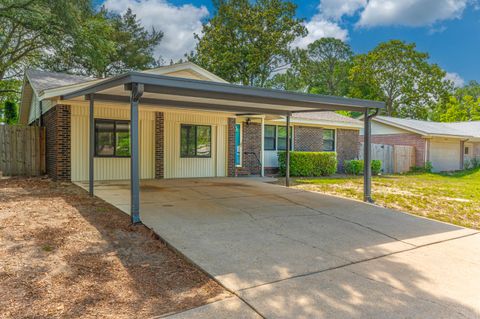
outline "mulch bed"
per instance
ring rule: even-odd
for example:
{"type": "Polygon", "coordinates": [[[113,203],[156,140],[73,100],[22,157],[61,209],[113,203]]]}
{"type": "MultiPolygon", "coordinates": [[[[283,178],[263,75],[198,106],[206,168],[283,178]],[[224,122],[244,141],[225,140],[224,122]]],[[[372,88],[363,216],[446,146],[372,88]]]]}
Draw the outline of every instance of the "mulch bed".
{"type": "Polygon", "coordinates": [[[145,318],[185,310],[228,297],[229,293],[197,268],[167,248],[146,227],[130,226],[129,216],[99,199],[89,197],[86,191],[70,183],[56,183],[44,178],[11,178],[0,180],[0,318],[145,318]]]}

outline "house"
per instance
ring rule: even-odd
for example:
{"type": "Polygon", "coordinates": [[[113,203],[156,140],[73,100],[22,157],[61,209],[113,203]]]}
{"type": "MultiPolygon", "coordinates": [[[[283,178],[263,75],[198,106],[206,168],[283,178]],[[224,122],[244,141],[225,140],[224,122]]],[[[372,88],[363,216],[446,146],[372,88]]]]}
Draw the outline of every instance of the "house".
{"type": "MultiPolygon", "coordinates": [[[[141,165],[140,179],[226,176],[227,129],[229,118],[235,118],[235,175],[261,175],[265,172],[275,172],[278,167],[277,152],[286,148],[285,116],[275,115],[251,115],[194,110],[180,110],[161,108],[140,109],[140,143],[141,165]],[[160,159],[154,155],[158,148],[163,148],[164,164],[157,163],[160,159]],[[198,138],[189,145],[181,145],[194,136],[198,138]],[[164,140],[161,146],[158,140],[162,134],[164,140]]],[[[293,113],[291,120],[291,149],[301,151],[334,151],[338,153],[339,167],[345,160],[356,158],[359,131],[363,126],[362,122],[333,112],[293,113]]],[[[60,113],[55,116],[67,116],[64,125],[69,126],[54,128],[70,131],[69,141],[65,142],[65,147],[70,147],[55,159],[50,151],[47,160],[48,173],[54,178],[75,181],[88,181],[88,101],[73,101],[68,104],[47,99],[42,102],[43,125],[50,127],[56,124],[53,112],[60,113]]],[[[95,180],[129,179],[129,151],[128,147],[129,113],[127,108],[118,103],[100,102],[95,105],[95,180]]],[[[40,112],[39,95],[50,96],[61,90],[71,90],[89,84],[98,83],[99,80],[80,76],[29,70],[26,74],[20,111],[21,124],[31,124],[38,120],[40,112]]],[[[194,64],[188,62],[144,71],[146,73],[222,83],[227,82],[194,64]]],[[[47,128],[47,143],[54,141],[54,133],[47,128]]]]}
{"type": "MultiPolygon", "coordinates": [[[[332,112],[339,110],[359,111],[369,115],[366,123],[370,124],[370,111],[385,107],[383,103],[364,100],[281,91],[230,84],[213,74],[192,63],[187,62],[139,72],[134,71],[104,79],[98,79],[32,70],[26,72],[19,115],[21,124],[40,125],[46,127],[46,160],[47,174],[55,180],[88,181],[92,195],[95,180],[131,180],[131,202],[132,222],[138,219],[139,179],[236,176],[241,175],[262,175],[277,166],[276,152],[288,149],[311,151],[337,151],[341,167],[344,160],[357,157],[359,131],[363,123],[332,112]]],[[[366,201],[370,198],[369,180],[366,179],[366,201]]],[[[365,176],[370,176],[367,168],[365,176]]]]}
{"type": "Polygon", "coordinates": [[[375,144],[398,145],[406,145],[415,147],[415,160],[416,166],[424,166],[427,162],[431,162],[435,172],[460,170],[464,168],[464,163],[474,158],[480,158],[480,121],[448,123],[396,118],[384,116],[377,116],[372,120],[371,135],[371,142],[375,144]]]}

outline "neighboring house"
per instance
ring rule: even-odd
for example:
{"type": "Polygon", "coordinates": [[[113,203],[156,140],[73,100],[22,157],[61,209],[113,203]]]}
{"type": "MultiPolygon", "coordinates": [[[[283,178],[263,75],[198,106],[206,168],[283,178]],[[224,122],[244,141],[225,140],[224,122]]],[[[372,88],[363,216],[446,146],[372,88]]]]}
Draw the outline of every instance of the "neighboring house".
{"type": "MultiPolygon", "coordinates": [[[[174,87],[174,82],[171,89],[159,94],[145,93],[140,101],[139,118],[140,179],[254,175],[262,175],[266,171],[275,171],[277,165],[277,150],[285,150],[286,140],[285,117],[281,115],[262,115],[246,112],[215,110],[218,101],[211,98],[193,96],[185,90],[174,87]],[[158,105],[159,101],[165,101],[165,107],[158,105]],[[212,110],[206,109],[211,102],[212,110]]],[[[122,78],[99,79],[63,74],[29,70],[25,75],[20,110],[20,124],[41,123],[46,129],[46,149],[47,173],[55,180],[85,181],[89,179],[89,101],[84,98],[66,98],[71,93],[122,78]]],[[[130,105],[127,86],[119,88],[106,88],[94,97],[95,101],[94,112],[94,180],[121,180],[130,178],[130,105]]],[[[292,149],[302,151],[337,151],[340,169],[344,160],[357,158],[359,133],[363,123],[331,111],[310,113],[294,113],[291,119],[292,149]]],[[[231,89],[224,80],[192,63],[187,62],[153,69],[133,74],[151,80],[168,82],[171,77],[187,79],[181,84],[205,86],[214,83],[216,89],[231,89]]],[[[344,103],[359,103],[362,108],[365,101],[337,98],[344,103]]],[[[235,102],[239,109],[248,109],[248,102],[235,102]]],[[[225,101],[221,106],[227,110],[233,102],[225,101]]],[[[272,113],[282,107],[272,104],[272,113]]],[[[310,100],[317,97],[305,96],[310,100]]]]}
{"type": "Polygon", "coordinates": [[[372,120],[371,141],[374,144],[399,145],[406,145],[415,147],[416,155],[416,166],[424,166],[426,162],[431,162],[434,171],[450,171],[463,169],[465,161],[470,160],[475,157],[480,158],[480,121],[447,123],[395,118],[384,116],[377,116],[372,120]]]}

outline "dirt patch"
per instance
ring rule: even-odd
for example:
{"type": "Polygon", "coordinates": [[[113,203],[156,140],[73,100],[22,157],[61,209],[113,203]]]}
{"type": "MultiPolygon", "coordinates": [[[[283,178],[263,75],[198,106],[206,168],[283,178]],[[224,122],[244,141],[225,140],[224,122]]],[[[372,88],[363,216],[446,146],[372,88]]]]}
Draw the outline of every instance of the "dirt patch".
{"type": "Polygon", "coordinates": [[[69,183],[55,183],[42,178],[26,179],[0,179],[0,318],[144,318],[184,310],[227,297],[229,293],[198,269],[167,248],[145,227],[131,227],[128,216],[112,206],[96,198],[92,198],[82,189],[69,183]]]}

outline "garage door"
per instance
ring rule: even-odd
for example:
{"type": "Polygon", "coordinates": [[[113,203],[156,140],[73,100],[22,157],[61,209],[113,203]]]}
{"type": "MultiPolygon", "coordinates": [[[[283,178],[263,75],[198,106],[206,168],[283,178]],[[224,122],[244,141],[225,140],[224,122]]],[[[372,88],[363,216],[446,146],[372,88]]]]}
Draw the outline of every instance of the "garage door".
{"type": "Polygon", "coordinates": [[[460,170],[460,142],[458,141],[451,142],[437,141],[432,141],[430,144],[430,157],[433,167],[433,171],[437,172],[441,171],[445,171],[460,170]]]}

